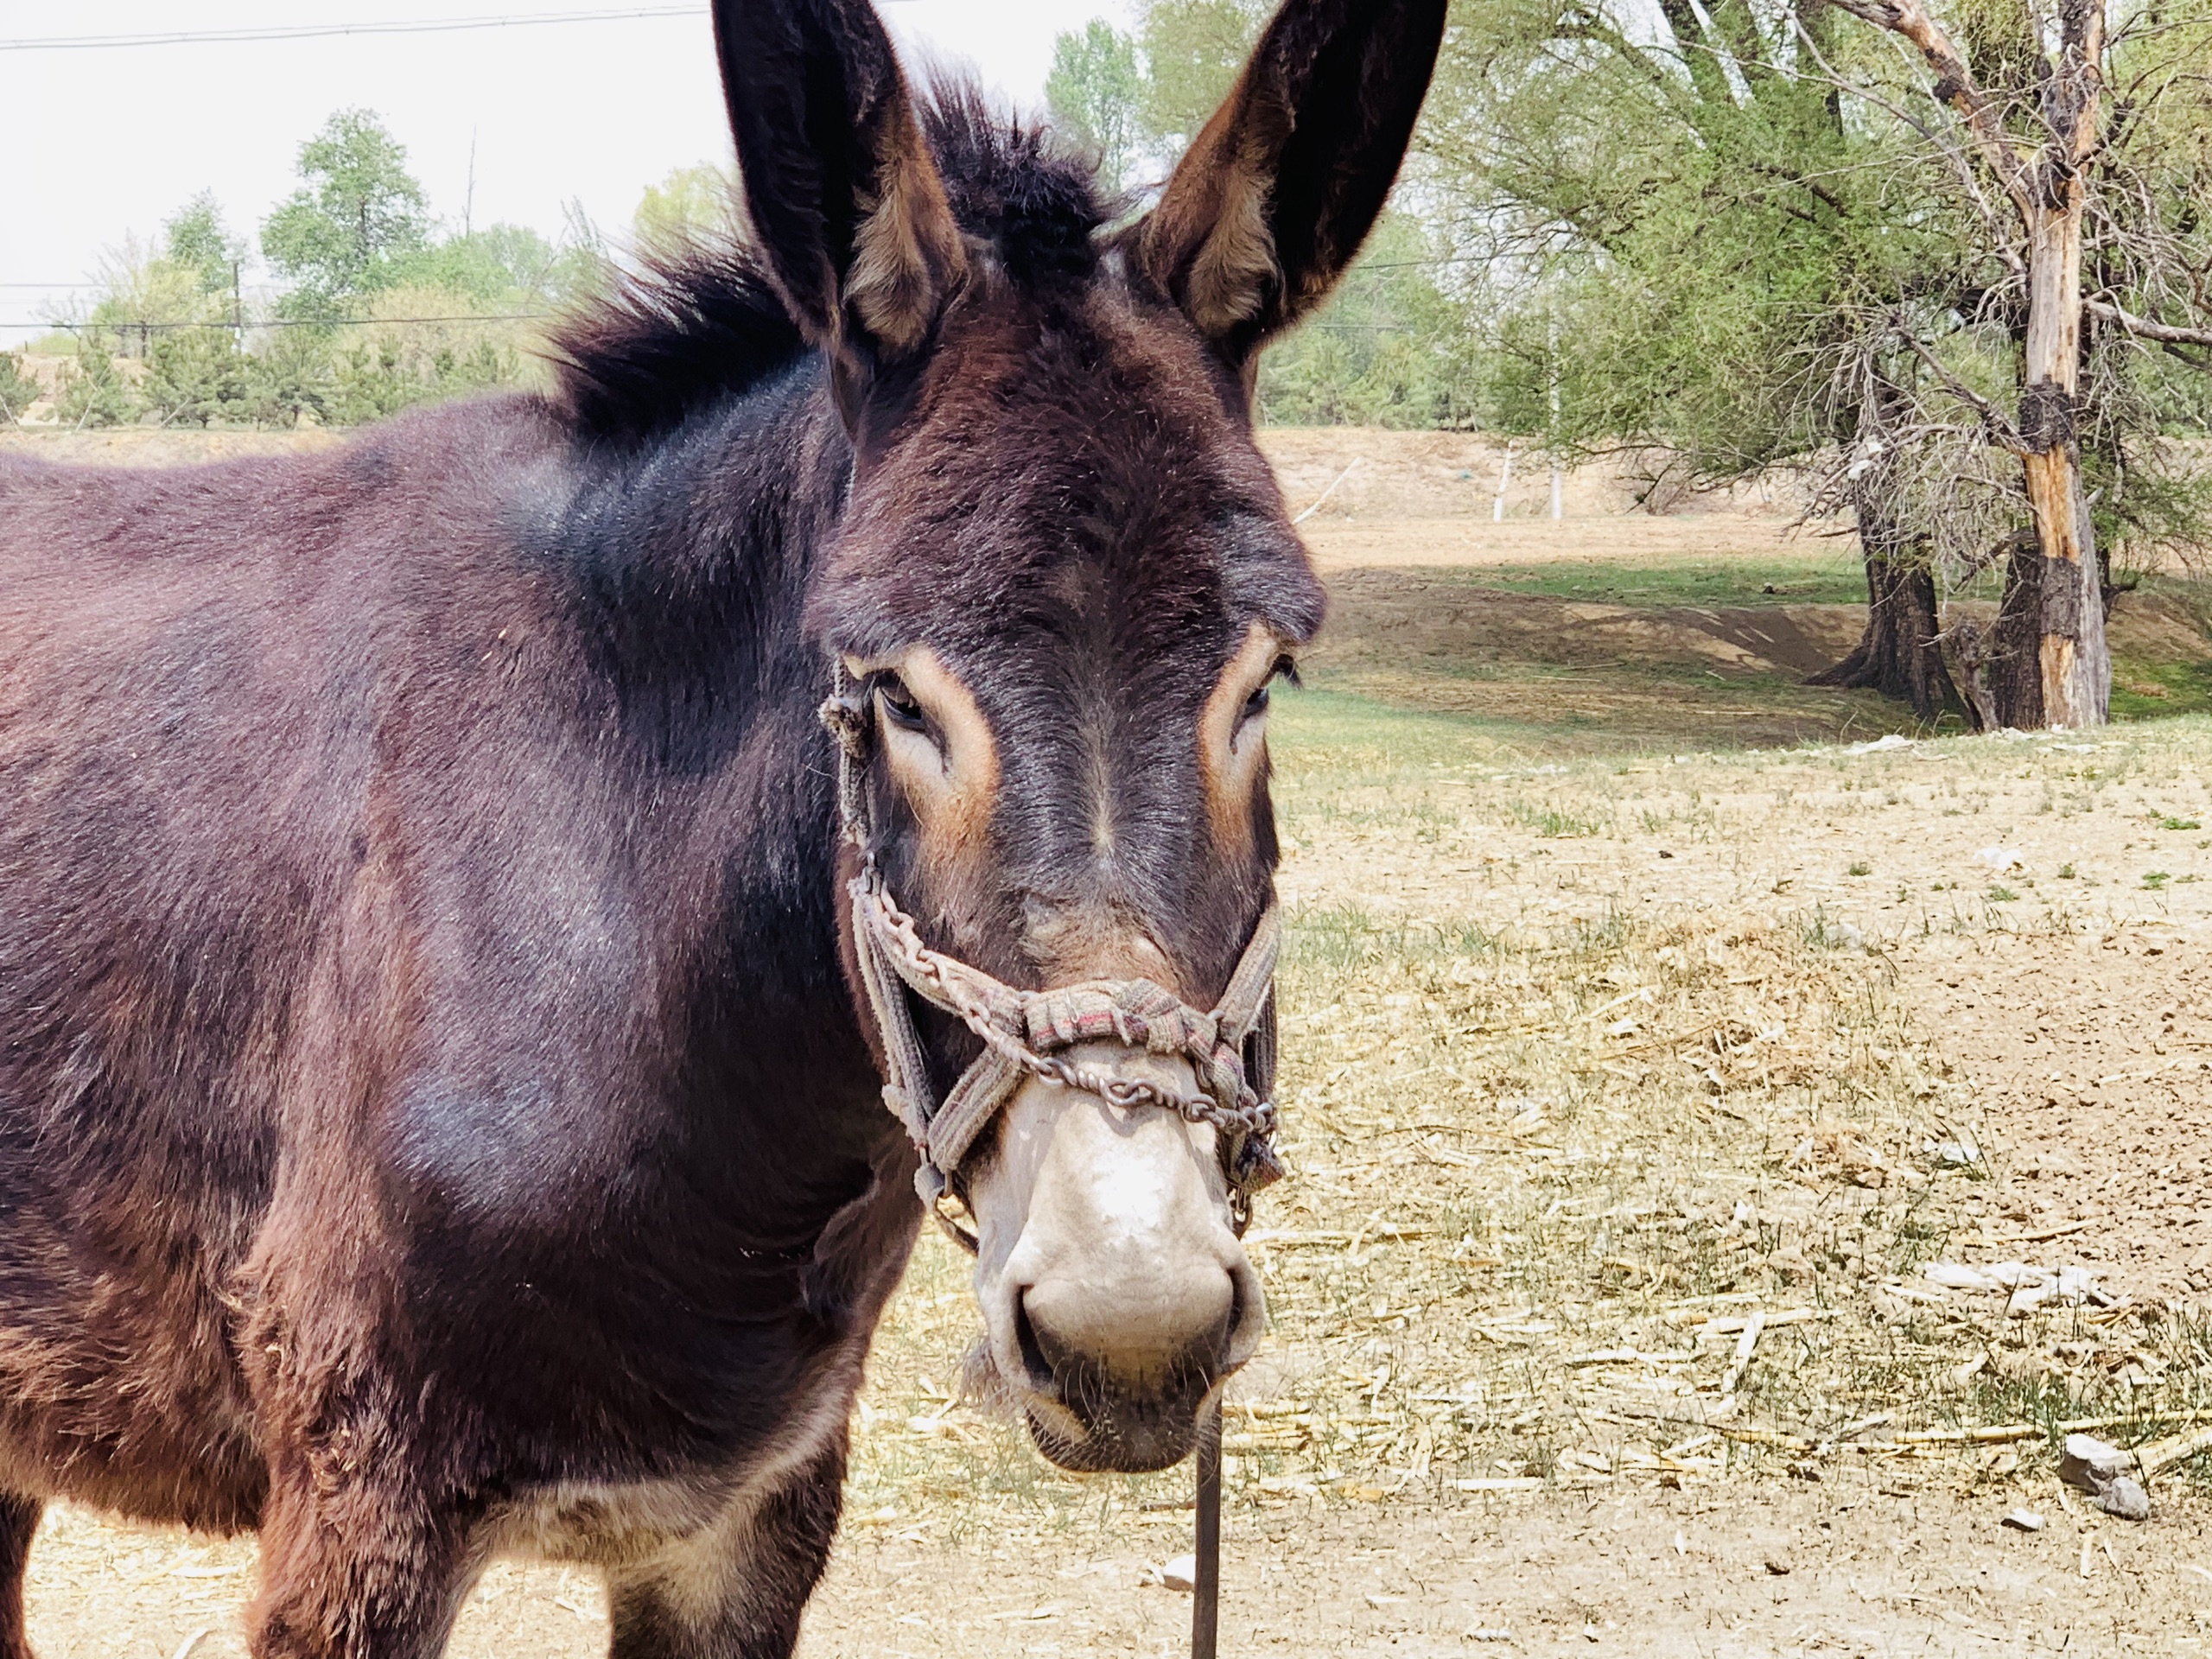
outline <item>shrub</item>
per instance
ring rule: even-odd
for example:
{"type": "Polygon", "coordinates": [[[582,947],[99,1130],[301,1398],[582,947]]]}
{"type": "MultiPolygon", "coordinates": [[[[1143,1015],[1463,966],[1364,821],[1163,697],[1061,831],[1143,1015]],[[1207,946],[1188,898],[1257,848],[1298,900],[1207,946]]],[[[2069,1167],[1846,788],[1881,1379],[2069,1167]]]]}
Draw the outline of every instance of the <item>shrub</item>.
{"type": "Polygon", "coordinates": [[[205,427],[219,421],[238,422],[250,419],[250,364],[229,330],[213,327],[181,328],[163,334],[150,346],[149,369],[141,388],[145,401],[165,423],[194,423],[205,427]]]}
{"type": "Polygon", "coordinates": [[[42,395],[39,383],[27,372],[18,354],[0,353],[0,426],[19,422],[28,407],[42,395]]]}
{"type": "Polygon", "coordinates": [[[67,425],[99,427],[125,424],[137,419],[145,405],[117,359],[105,330],[88,327],[78,337],[74,360],[64,365],[55,400],[57,416],[67,425]]]}

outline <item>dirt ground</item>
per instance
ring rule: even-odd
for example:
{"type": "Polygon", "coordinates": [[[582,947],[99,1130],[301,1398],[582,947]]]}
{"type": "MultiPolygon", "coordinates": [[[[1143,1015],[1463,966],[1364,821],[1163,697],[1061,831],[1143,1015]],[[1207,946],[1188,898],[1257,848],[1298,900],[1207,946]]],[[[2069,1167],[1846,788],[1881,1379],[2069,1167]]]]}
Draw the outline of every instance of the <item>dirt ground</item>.
{"type": "MultiPolygon", "coordinates": [[[[1805,737],[1894,728],[1847,698],[1777,689],[1856,632],[1848,606],[1607,606],[1484,585],[1483,565],[1834,556],[1778,543],[1787,511],[1767,502],[1664,519],[1635,512],[1619,480],[1580,480],[1564,526],[1541,518],[1541,476],[1491,524],[1497,452],[1451,435],[1268,435],[1294,510],[1356,466],[1306,525],[1335,595],[1332,642],[1308,659],[1315,691],[1279,703],[1286,904],[1295,917],[1283,1094],[1295,1179],[1266,1199],[1258,1236],[1275,1332],[1233,1412],[1224,1651],[1338,1656],[1538,1654],[2196,1654],[2212,1643],[2212,1487],[2192,1465],[2154,1482],[2151,1522],[2108,1520],[2054,1478],[2055,1423],[2094,1418],[2129,1444],[2171,1433],[2212,1403],[2205,1340],[2212,1310],[2212,722],[2190,719],[2062,736],[1793,747],[1805,737]],[[1921,1269],[1933,1260],[2082,1267],[2118,1305],[2012,1317],[1999,1300],[1929,1291],[1921,1269]],[[1757,1307],[1775,1323],[1737,1387],[1718,1313],[1757,1307]]],[[[1191,1548],[1182,1472],[1144,1483],[1082,1482],[1043,1472],[1007,1427],[953,1402],[947,1381],[975,1327],[957,1261],[928,1240],[893,1314],[864,1404],[846,1530],[801,1651],[953,1658],[1181,1651],[1190,1606],[1150,1569],[1191,1548]]],[[[67,1507],[52,1514],[32,1558],[31,1633],[46,1656],[238,1656],[251,1546],[128,1528],[67,1507]]],[[[474,1592],[450,1650],[468,1659],[604,1652],[604,1600],[586,1573],[499,1563],[474,1592]]],[[[70,439],[72,457],[149,463],[194,445],[280,448],[257,435],[118,435],[70,439]]],[[[2141,652],[2201,650],[2183,616],[2134,620],[2141,652]]]]}
{"type": "MultiPolygon", "coordinates": [[[[1590,1491],[1498,1499],[1447,1513],[1382,1505],[1230,1518],[1224,1578],[1224,1651],[1421,1659],[1486,1651],[1758,1659],[1813,1654],[2193,1655],[2212,1640],[2212,1536],[2201,1503],[2139,1528],[2049,1503],[2044,1530],[2030,1535],[1998,1526],[1987,1498],[1862,1479],[1764,1485],[1754,1493],[1590,1491]]],[[[1182,1516],[1135,1536],[954,1549],[866,1532],[850,1533],[810,1609],[801,1655],[951,1659],[1101,1653],[1170,1659],[1187,1645],[1189,1599],[1146,1581],[1160,1558],[1183,1548],[1182,1516]]],[[[73,1598],[73,1611],[48,1611],[59,1586],[48,1572],[35,1605],[33,1635],[42,1654],[160,1659],[198,1636],[197,1656],[240,1654],[234,1602],[250,1566],[237,1551],[209,1552],[168,1540],[101,1560],[106,1580],[73,1598]]],[[[472,1597],[448,1652],[457,1659],[589,1659],[606,1651],[601,1598],[582,1573],[499,1566],[472,1597]]],[[[67,1526],[41,1541],[48,1557],[73,1541],[67,1526]]]]}

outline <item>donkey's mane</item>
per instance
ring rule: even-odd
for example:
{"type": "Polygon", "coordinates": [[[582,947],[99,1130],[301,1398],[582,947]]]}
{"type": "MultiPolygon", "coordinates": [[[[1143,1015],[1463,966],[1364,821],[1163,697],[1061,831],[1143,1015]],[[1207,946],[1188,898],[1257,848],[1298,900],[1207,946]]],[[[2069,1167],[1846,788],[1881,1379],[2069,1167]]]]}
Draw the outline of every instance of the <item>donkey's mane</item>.
{"type": "MultiPolygon", "coordinates": [[[[711,404],[744,393],[797,359],[806,349],[733,204],[728,228],[670,251],[650,253],[638,270],[616,276],[607,291],[578,305],[552,330],[548,352],[556,374],[558,407],[582,437],[620,442],[641,440],[668,430],[711,404]]],[[[1119,207],[1100,191],[1091,164],[1057,151],[1051,130],[1001,116],[972,82],[955,80],[931,89],[919,109],[922,124],[961,230],[988,246],[1005,275],[1024,288],[1083,284],[1095,268],[1094,233],[1119,207]]]]}

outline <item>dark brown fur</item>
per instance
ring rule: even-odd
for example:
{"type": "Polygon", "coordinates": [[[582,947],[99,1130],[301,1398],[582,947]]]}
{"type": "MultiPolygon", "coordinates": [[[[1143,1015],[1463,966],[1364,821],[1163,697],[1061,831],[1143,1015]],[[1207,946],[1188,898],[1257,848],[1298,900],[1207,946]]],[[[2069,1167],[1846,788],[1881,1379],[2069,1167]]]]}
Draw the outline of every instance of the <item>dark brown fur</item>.
{"type": "MultiPolygon", "coordinates": [[[[321,455],[146,475],[0,462],[0,1659],[22,1659],[22,1558],[41,1502],[58,1497],[264,1540],[256,1655],[402,1659],[435,1653],[464,1590],[491,1554],[521,1549],[608,1565],[619,1656],[786,1655],[835,1528],[848,1411],[870,1334],[915,1236],[912,1154],[881,1102],[840,949],[830,746],[814,721],[832,658],[929,644],[976,697],[1000,749],[986,868],[932,893],[897,793],[876,776],[885,866],[937,941],[1012,979],[1041,983],[1083,915],[1141,931],[1196,995],[1218,990],[1268,891],[1274,850],[1262,774],[1249,836],[1215,845],[1192,742],[1200,709],[1255,620],[1295,642],[1318,626],[1321,599],[1246,427],[1249,339],[1224,341],[1096,232],[1104,215],[1084,173],[952,96],[917,124],[880,29],[860,0],[719,6],[759,250],[704,257],[632,288],[569,326],[561,393],[453,406],[401,419],[321,455]],[[1110,855],[1086,827],[1114,814],[1110,855]]],[[[1357,203],[1327,243],[1335,274],[1373,213],[1357,203]]],[[[1294,4],[1287,27],[1340,28],[1329,4],[1294,4]]],[[[933,1061],[950,1078],[968,1051],[933,1026],[933,1061]]]]}

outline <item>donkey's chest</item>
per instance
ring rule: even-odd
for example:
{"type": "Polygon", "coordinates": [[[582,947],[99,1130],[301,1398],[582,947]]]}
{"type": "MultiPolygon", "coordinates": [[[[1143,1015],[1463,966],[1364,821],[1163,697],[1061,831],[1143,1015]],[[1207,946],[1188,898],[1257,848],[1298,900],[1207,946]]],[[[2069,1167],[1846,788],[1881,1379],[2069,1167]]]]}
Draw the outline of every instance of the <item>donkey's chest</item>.
{"type": "Polygon", "coordinates": [[[524,1488],[492,1516],[493,1553],[547,1560],[614,1567],[698,1556],[704,1562],[741,1548],[753,1518],[767,1501],[798,1483],[842,1480],[845,1433],[860,1376],[858,1347],[849,1363],[831,1367],[817,1384],[791,1400],[770,1436],[734,1457],[652,1478],[557,1481],[524,1488]]]}

